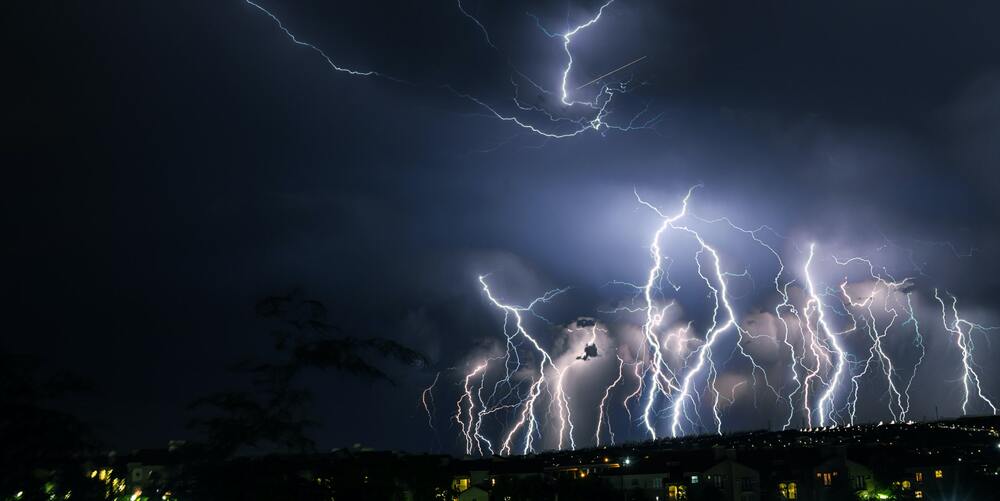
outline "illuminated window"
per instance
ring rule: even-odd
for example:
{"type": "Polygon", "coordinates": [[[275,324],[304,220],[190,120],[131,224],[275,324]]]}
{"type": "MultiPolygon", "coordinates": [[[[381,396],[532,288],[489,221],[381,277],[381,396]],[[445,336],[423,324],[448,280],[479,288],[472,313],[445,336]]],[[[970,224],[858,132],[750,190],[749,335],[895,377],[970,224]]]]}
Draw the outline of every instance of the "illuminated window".
{"type": "Polygon", "coordinates": [[[817,473],[817,478],[821,478],[823,486],[831,486],[832,484],[833,472],[823,472],[821,473],[817,473]]]}
{"type": "Polygon", "coordinates": [[[936,479],[940,479],[943,478],[943,471],[939,469],[934,471],[934,476],[936,479]]]}
{"type": "Polygon", "coordinates": [[[923,473],[921,472],[916,472],[915,475],[915,480],[918,482],[922,482],[923,480],[923,473]]]}
{"type": "Polygon", "coordinates": [[[699,479],[698,475],[692,475],[691,478],[691,484],[697,484],[699,483],[699,479]]]}
{"type": "Polygon", "coordinates": [[[914,494],[915,498],[920,499],[921,499],[924,497],[922,491],[915,491],[914,494]]]}
{"type": "Polygon", "coordinates": [[[463,492],[469,488],[470,484],[470,478],[456,478],[453,483],[454,489],[460,492],[463,492]]]}
{"type": "Polygon", "coordinates": [[[785,499],[792,500],[798,499],[797,494],[797,484],[794,482],[787,483],[779,483],[778,486],[780,495],[785,499]]]}
{"type": "Polygon", "coordinates": [[[675,501],[687,500],[686,490],[686,486],[682,485],[669,485],[667,491],[668,489],[668,499],[672,501],[677,500],[675,501]]]}

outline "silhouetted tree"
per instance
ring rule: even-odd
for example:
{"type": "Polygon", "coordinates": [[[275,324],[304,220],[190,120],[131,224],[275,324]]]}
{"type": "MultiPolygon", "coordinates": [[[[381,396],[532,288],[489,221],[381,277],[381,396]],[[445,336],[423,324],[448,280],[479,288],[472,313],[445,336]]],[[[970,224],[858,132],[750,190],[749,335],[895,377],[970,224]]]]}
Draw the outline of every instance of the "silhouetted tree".
{"type": "MultiPolygon", "coordinates": [[[[195,410],[210,409],[209,415],[194,418],[190,425],[206,433],[205,457],[217,460],[229,457],[246,448],[256,448],[260,450],[306,452],[315,449],[307,431],[317,423],[306,416],[312,396],[310,391],[299,386],[298,378],[306,369],[333,369],[369,379],[394,383],[387,373],[371,362],[371,358],[388,359],[410,365],[422,366],[428,363],[423,355],[394,341],[382,338],[363,338],[347,335],[327,320],[327,310],[320,302],[291,295],[271,296],[258,302],[255,309],[259,318],[277,322],[277,328],[271,331],[278,360],[269,363],[237,364],[236,369],[251,376],[251,391],[232,391],[213,394],[196,400],[190,405],[195,410]]],[[[188,491],[208,488],[211,484],[226,487],[227,482],[217,482],[228,473],[240,476],[240,472],[216,463],[194,468],[188,491]]],[[[298,485],[299,479],[293,475],[260,475],[254,479],[256,499],[270,499],[261,493],[281,490],[283,482],[298,485]]],[[[205,499],[221,499],[226,493],[212,491],[205,499]]],[[[298,493],[298,499],[304,499],[304,491],[298,493]]],[[[311,492],[316,489],[298,486],[311,492]]]]}
{"type": "MultiPolygon", "coordinates": [[[[272,296],[259,301],[256,306],[256,313],[260,318],[278,320],[279,328],[272,331],[276,349],[291,354],[282,366],[275,367],[281,371],[288,371],[291,375],[305,368],[335,369],[368,378],[394,382],[387,374],[369,360],[372,355],[411,365],[422,366],[427,364],[427,359],[420,353],[392,340],[379,337],[361,338],[347,334],[339,327],[327,321],[327,308],[319,301],[308,299],[297,299],[295,293],[285,296],[272,296]]],[[[266,371],[272,367],[259,367],[266,371]]]]}
{"type": "Polygon", "coordinates": [[[44,484],[57,485],[60,492],[65,492],[67,484],[75,488],[79,498],[88,499],[88,493],[96,492],[97,485],[84,479],[82,463],[86,454],[94,449],[95,440],[88,426],[73,415],[55,408],[54,403],[62,397],[88,389],[80,380],[67,374],[43,375],[37,359],[0,352],[0,445],[0,497],[22,492],[22,499],[48,499],[44,484]]]}

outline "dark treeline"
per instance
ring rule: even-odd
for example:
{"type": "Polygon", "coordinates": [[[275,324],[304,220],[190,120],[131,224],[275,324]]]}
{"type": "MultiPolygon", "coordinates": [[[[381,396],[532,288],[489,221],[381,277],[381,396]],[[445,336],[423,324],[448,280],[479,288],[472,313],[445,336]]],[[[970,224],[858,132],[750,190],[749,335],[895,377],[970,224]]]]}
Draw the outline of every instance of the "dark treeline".
{"type": "MultiPolygon", "coordinates": [[[[344,467],[324,477],[329,479],[318,483],[314,476],[302,474],[301,461],[317,452],[309,431],[320,423],[310,414],[311,392],[301,380],[306,370],[331,370],[383,384],[395,384],[391,376],[376,362],[391,361],[420,369],[430,363],[422,354],[387,338],[348,334],[328,320],[326,306],[295,291],[287,295],[264,297],[254,309],[273,341],[274,355],[269,361],[238,361],[231,369],[247,377],[249,389],[218,392],[198,398],[188,406],[192,417],[187,426],[200,438],[168,453],[169,471],[148,472],[164,477],[169,472],[170,482],[153,492],[138,492],[123,475],[129,459],[128,455],[108,454],[89,426],[71,414],[59,409],[61,400],[72,395],[84,398],[90,389],[80,377],[51,371],[39,358],[0,352],[0,501],[14,500],[97,499],[154,499],[167,498],[201,500],[248,499],[330,499],[335,493],[339,498],[363,489],[371,493],[373,485],[362,480],[355,485],[345,480],[359,477],[344,467]]],[[[417,476],[432,481],[432,469],[417,476]]]]}
{"type": "Polygon", "coordinates": [[[40,500],[189,501],[355,500],[530,501],[623,499],[627,500],[750,501],[813,500],[996,499],[1000,486],[1000,418],[988,417],[918,424],[863,425],[817,430],[760,431],[725,436],[706,435],[517,457],[455,458],[446,455],[402,454],[359,447],[321,452],[310,434],[318,425],[305,375],[310,371],[329,371],[379,384],[396,384],[385,363],[401,364],[411,371],[430,367],[425,356],[389,339],[345,332],[329,321],[326,307],[321,303],[295,293],[262,299],[254,309],[274,347],[265,360],[238,361],[231,368],[246,381],[243,389],[209,393],[188,404],[190,430],[197,440],[172,443],[164,449],[109,452],[85,422],[59,408],[66,397],[85,398],[90,388],[83,379],[48,368],[41,359],[0,352],[0,501],[40,500]]]}

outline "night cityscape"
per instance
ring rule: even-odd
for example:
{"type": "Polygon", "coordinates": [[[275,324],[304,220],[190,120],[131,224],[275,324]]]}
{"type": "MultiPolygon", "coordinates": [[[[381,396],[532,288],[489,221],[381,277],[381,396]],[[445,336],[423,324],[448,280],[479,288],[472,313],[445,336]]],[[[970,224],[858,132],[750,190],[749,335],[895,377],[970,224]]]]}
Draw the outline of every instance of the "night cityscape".
{"type": "Polygon", "coordinates": [[[0,501],[221,501],[910,500],[1000,500],[1000,219],[1000,3],[635,0],[364,2],[225,0],[216,2],[13,2],[2,19],[7,129],[3,141],[3,336],[0,340],[0,501]]]}

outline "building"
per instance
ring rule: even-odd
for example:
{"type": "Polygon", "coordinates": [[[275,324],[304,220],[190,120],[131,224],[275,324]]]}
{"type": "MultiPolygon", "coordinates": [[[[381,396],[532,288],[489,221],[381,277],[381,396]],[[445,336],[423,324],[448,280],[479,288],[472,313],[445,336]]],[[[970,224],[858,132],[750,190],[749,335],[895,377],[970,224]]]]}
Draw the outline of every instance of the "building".
{"type": "Polygon", "coordinates": [[[723,499],[735,501],[757,501],[761,500],[760,475],[758,471],[732,459],[726,459],[703,471],[704,481],[723,494],[723,499]]]}
{"type": "Polygon", "coordinates": [[[459,501],[490,501],[490,493],[487,487],[474,485],[461,492],[456,499],[459,501]]]}
{"type": "Polygon", "coordinates": [[[842,453],[823,461],[813,468],[813,474],[811,490],[812,494],[811,499],[818,501],[832,501],[845,499],[845,496],[859,497],[865,493],[875,491],[874,475],[871,469],[857,462],[847,459],[846,454],[842,453]]]}

